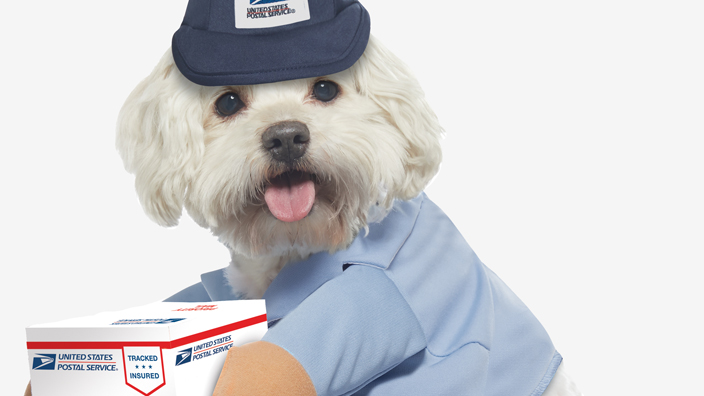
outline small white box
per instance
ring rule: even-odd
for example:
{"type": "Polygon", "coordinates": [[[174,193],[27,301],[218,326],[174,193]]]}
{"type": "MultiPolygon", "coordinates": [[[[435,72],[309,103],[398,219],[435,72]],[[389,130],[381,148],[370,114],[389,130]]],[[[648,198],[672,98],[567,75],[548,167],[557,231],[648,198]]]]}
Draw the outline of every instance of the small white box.
{"type": "Polygon", "coordinates": [[[161,302],[115,312],[109,312],[47,324],[30,326],[26,329],[29,364],[33,396],[151,396],[211,396],[229,348],[260,340],[267,330],[266,312],[264,299],[205,303],[185,303],[161,302]]]}

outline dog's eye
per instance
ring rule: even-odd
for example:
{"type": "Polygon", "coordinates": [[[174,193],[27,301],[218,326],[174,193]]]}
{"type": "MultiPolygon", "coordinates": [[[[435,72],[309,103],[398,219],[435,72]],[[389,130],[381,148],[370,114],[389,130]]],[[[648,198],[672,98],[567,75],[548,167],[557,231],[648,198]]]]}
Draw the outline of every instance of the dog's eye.
{"type": "Polygon", "coordinates": [[[229,92],[220,97],[216,102],[216,107],[218,114],[224,117],[230,116],[240,110],[244,105],[237,94],[229,92]]]}
{"type": "Polygon", "coordinates": [[[328,102],[335,98],[338,94],[339,90],[338,86],[334,82],[328,81],[318,81],[313,87],[313,94],[315,98],[323,102],[328,102]]]}

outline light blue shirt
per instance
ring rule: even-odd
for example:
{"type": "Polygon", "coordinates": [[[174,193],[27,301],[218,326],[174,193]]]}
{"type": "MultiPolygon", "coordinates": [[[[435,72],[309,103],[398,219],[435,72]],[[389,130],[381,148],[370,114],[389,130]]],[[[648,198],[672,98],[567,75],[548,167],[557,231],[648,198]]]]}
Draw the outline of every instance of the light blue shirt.
{"type": "MultiPolygon", "coordinates": [[[[498,277],[481,262],[446,215],[423,194],[413,200],[397,203],[391,213],[380,223],[370,225],[368,236],[362,231],[348,249],[331,255],[324,252],[285,266],[265,293],[269,330],[263,339],[283,347],[301,363],[311,378],[319,395],[393,396],[460,395],[511,396],[517,395],[537,396],[542,394],[552,378],[562,359],[542,326],[529,310],[498,277]]],[[[223,272],[219,270],[201,275],[201,281],[171,297],[166,301],[212,301],[237,299],[238,295],[227,286],[223,272]]]]}

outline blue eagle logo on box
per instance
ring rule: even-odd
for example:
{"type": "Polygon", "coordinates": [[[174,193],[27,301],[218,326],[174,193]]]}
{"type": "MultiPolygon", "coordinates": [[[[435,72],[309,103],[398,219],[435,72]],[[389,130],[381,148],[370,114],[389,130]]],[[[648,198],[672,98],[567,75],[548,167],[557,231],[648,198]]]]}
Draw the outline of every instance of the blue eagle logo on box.
{"type": "Polygon", "coordinates": [[[191,362],[192,356],[192,348],[189,348],[178,352],[176,357],[176,361],[175,366],[179,366],[183,364],[191,362]]]}
{"type": "Polygon", "coordinates": [[[33,358],[32,369],[35,370],[54,370],[56,363],[56,354],[38,354],[33,358]]]}

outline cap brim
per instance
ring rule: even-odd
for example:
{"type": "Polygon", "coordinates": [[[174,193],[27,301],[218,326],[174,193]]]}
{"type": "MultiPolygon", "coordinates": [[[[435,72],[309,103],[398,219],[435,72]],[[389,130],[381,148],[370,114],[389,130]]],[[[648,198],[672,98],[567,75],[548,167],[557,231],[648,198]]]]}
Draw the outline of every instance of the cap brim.
{"type": "Polygon", "coordinates": [[[245,85],[266,83],[327,75],[342,71],[350,67],[361,57],[368,43],[370,31],[370,18],[366,10],[357,3],[342,10],[334,19],[313,25],[294,27],[272,34],[232,34],[200,30],[184,25],[173,35],[172,48],[175,63],[183,75],[196,84],[209,86],[230,85],[245,85]]]}

